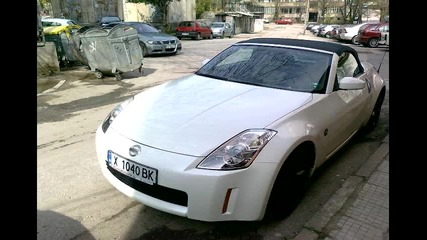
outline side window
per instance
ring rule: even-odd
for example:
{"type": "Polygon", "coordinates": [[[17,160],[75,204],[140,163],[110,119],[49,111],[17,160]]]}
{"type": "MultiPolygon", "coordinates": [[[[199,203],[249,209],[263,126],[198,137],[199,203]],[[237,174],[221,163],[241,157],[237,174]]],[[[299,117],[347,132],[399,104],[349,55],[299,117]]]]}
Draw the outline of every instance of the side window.
{"type": "Polygon", "coordinates": [[[348,52],[343,52],[345,53],[342,53],[338,61],[337,70],[337,81],[339,82],[342,78],[347,77],[353,77],[357,74],[359,73],[359,67],[357,62],[355,58],[352,54],[348,52]]]}

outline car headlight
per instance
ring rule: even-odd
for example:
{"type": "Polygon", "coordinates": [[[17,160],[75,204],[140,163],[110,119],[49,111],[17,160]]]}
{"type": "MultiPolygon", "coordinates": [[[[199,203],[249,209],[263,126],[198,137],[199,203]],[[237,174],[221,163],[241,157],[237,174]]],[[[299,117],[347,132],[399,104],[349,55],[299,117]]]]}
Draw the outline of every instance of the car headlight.
{"type": "Polygon", "coordinates": [[[134,97],[133,96],[128,99],[124,101],[117,106],[109,113],[105,119],[102,124],[102,129],[105,134],[106,131],[113,121],[124,108],[125,107],[132,101],[133,101],[134,97]]]}
{"type": "Polygon", "coordinates": [[[159,41],[154,41],[151,40],[147,41],[148,44],[153,45],[161,45],[161,42],[159,41]]]}
{"type": "Polygon", "coordinates": [[[208,155],[196,168],[215,170],[234,170],[248,167],[267,143],[272,139],[277,132],[273,130],[263,129],[249,129],[239,134],[232,138],[208,155]]]}

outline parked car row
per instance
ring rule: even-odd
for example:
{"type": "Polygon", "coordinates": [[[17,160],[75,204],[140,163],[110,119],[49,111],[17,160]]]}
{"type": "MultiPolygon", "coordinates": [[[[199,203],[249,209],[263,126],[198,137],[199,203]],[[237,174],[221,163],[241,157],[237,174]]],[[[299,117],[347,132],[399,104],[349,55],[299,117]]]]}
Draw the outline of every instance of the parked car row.
{"type": "Polygon", "coordinates": [[[380,45],[385,45],[389,46],[389,22],[375,23],[371,22],[362,23],[353,25],[332,25],[311,23],[307,24],[306,30],[308,30],[315,35],[320,37],[324,37],[328,38],[335,39],[342,42],[349,42],[356,45],[360,44],[366,47],[376,48],[380,45]]]}
{"type": "Polygon", "coordinates": [[[213,22],[209,25],[202,21],[194,20],[189,21],[184,21],[180,22],[176,28],[176,32],[175,33],[178,39],[187,38],[197,40],[218,38],[222,38],[227,37],[232,38],[235,34],[233,28],[231,24],[227,22],[213,22]]]}
{"type": "MultiPolygon", "coordinates": [[[[219,38],[232,38],[235,34],[233,26],[227,22],[212,22],[209,26],[206,22],[197,20],[189,21],[183,21],[179,23],[175,30],[175,35],[162,32],[160,30],[148,23],[132,21],[124,21],[116,16],[104,16],[94,24],[89,26],[85,26],[85,29],[95,27],[97,27],[108,31],[117,25],[125,25],[130,26],[136,29],[138,33],[138,38],[144,58],[151,55],[158,55],[175,54],[182,50],[181,39],[185,38],[197,40],[219,38]]],[[[74,20],[68,19],[47,17],[41,20],[43,27],[68,26],[80,26],[74,20]]]]}

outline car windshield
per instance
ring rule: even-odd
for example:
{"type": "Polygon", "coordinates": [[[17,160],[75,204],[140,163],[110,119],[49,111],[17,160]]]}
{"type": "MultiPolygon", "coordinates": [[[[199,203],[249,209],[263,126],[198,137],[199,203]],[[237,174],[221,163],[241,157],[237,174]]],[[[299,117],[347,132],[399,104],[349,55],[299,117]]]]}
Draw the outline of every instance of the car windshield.
{"type": "Polygon", "coordinates": [[[213,28],[222,28],[224,25],[224,23],[214,23],[210,26],[213,28]]]}
{"type": "Polygon", "coordinates": [[[182,27],[194,27],[195,26],[194,22],[182,22],[177,26],[182,27]]]}
{"type": "Polygon", "coordinates": [[[152,26],[147,24],[136,23],[132,23],[128,25],[130,25],[136,29],[139,34],[146,33],[158,33],[159,31],[159,30],[152,26]]]}
{"type": "Polygon", "coordinates": [[[235,45],[226,49],[200,68],[195,74],[222,80],[236,82],[253,85],[281,89],[296,91],[318,93],[324,93],[326,89],[326,80],[328,77],[332,55],[330,54],[313,51],[298,49],[267,46],[239,45],[235,45]]]}

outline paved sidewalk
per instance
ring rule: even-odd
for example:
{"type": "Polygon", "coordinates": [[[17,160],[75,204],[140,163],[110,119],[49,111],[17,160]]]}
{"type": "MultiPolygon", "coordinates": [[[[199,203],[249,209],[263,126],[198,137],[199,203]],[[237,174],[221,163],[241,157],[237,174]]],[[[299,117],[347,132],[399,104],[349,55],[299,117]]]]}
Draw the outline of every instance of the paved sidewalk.
{"type": "Polygon", "coordinates": [[[381,143],[378,149],[357,172],[354,176],[350,176],[321,209],[307,222],[302,230],[293,240],[389,240],[389,137],[387,136],[381,143]]]}

